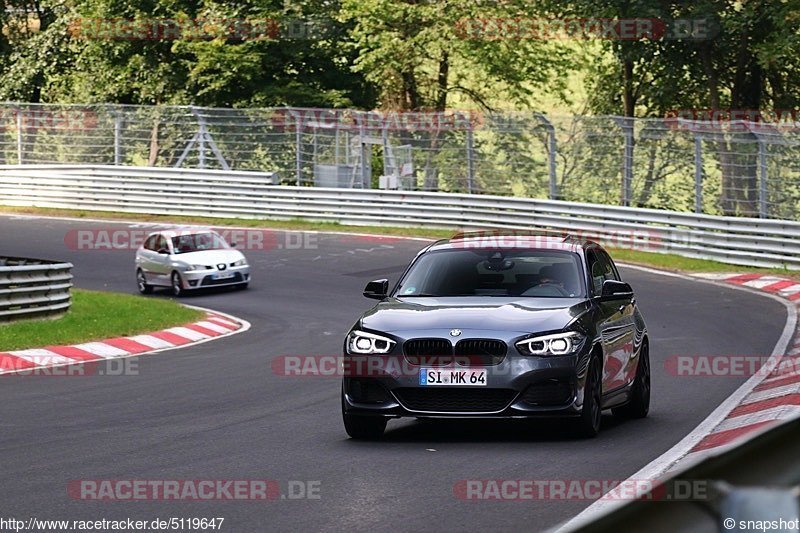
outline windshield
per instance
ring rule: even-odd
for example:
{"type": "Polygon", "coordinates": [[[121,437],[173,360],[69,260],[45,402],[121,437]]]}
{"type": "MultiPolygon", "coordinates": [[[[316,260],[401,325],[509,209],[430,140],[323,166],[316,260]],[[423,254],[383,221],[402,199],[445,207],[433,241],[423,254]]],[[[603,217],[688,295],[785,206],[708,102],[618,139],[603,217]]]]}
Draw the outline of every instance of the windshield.
{"type": "Polygon", "coordinates": [[[417,260],[403,279],[394,295],[398,297],[429,296],[477,296],[563,298],[583,297],[585,292],[578,255],[571,252],[544,250],[443,250],[425,254],[417,260]]]}
{"type": "Polygon", "coordinates": [[[212,232],[204,232],[206,233],[186,234],[172,237],[172,243],[175,254],[187,253],[200,251],[226,249],[231,248],[220,235],[212,232]]]}

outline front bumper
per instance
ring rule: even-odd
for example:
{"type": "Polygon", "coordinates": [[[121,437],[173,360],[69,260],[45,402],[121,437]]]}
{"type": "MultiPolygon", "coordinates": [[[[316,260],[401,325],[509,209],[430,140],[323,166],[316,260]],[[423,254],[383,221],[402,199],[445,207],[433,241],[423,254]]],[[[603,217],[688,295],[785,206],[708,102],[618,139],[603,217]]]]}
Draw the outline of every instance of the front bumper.
{"type": "MultiPolygon", "coordinates": [[[[525,357],[509,346],[509,352],[500,364],[481,366],[488,373],[486,386],[419,386],[419,366],[409,364],[403,355],[385,356],[344,356],[346,364],[349,358],[368,359],[347,367],[343,381],[344,408],[347,413],[388,417],[447,418],[529,418],[578,416],[581,412],[585,379],[585,361],[589,359],[587,350],[571,356],[553,357],[525,357]],[[390,358],[395,358],[398,364],[391,364],[390,358]],[[353,369],[367,369],[363,373],[353,369]]],[[[473,367],[456,365],[447,368],[468,370],[473,367]]]]}
{"type": "Polygon", "coordinates": [[[250,271],[249,266],[242,266],[240,267],[230,267],[223,271],[214,269],[186,271],[181,274],[184,288],[188,290],[212,287],[236,285],[250,282],[250,271]],[[219,275],[231,275],[233,276],[219,279],[219,275]]]}

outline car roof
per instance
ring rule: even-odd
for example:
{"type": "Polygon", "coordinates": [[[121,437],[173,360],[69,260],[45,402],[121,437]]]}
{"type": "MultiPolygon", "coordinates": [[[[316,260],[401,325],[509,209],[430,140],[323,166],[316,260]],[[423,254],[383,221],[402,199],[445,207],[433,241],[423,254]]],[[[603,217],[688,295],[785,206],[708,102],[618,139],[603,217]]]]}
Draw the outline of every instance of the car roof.
{"type": "Polygon", "coordinates": [[[198,228],[194,227],[190,228],[186,228],[181,228],[160,230],[152,232],[149,236],[157,234],[162,235],[170,239],[174,237],[181,236],[192,235],[202,233],[217,233],[211,229],[205,228],[198,228]]]}
{"type": "Polygon", "coordinates": [[[542,231],[494,230],[472,231],[458,233],[450,238],[437,241],[427,249],[433,251],[449,249],[510,249],[514,248],[569,251],[576,252],[590,245],[597,245],[594,242],[565,233],[542,231]]]}

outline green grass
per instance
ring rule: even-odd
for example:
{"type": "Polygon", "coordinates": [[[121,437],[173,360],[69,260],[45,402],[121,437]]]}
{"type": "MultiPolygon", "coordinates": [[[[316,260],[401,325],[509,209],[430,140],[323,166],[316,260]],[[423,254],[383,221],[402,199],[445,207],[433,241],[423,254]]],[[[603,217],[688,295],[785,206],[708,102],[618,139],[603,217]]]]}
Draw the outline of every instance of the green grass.
{"type": "Polygon", "coordinates": [[[0,351],[35,348],[51,345],[72,344],[115,337],[146,333],[199,320],[204,316],[203,312],[187,308],[168,300],[120,294],[74,289],[72,293],[73,300],[71,308],[66,315],[57,319],[29,320],[0,325],[0,351]]]}
{"type": "MultiPolygon", "coordinates": [[[[44,208],[10,207],[0,206],[0,212],[48,216],[142,221],[146,222],[199,224],[217,227],[232,226],[265,228],[283,230],[334,231],[338,232],[371,233],[390,236],[404,236],[436,239],[451,237],[458,229],[432,229],[417,227],[397,227],[344,225],[333,222],[318,222],[298,219],[284,220],[263,220],[178,216],[170,216],[124,213],[44,208]]],[[[615,248],[609,250],[616,261],[680,272],[757,272],[782,275],[800,280],[800,272],[777,268],[760,268],[734,265],[708,260],[688,258],[678,255],[615,248]]]]}

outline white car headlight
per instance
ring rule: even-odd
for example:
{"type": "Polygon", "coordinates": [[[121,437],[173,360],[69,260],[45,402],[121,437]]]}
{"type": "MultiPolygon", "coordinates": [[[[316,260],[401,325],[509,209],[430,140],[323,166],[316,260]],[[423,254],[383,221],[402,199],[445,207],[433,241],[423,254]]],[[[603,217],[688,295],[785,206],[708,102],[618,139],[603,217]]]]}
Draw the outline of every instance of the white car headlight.
{"type": "Polygon", "coordinates": [[[194,271],[201,270],[207,270],[209,267],[205,265],[190,265],[188,270],[194,271]]]}
{"type": "Polygon", "coordinates": [[[248,264],[246,259],[244,258],[241,259],[233,263],[232,264],[233,267],[244,266],[245,266],[248,264]]]}
{"type": "Polygon", "coordinates": [[[396,342],[388,338],[378,335],[357,330],[353,330],[348,336],[346,345],[348,354],[384,354],[390,352],[396,342]]]}
{"type": "Polygon", "coordinates": [[[529,338],[517,342],[516,346],[522,355],[549,356],[557,356],[570,355],[577,352],[582,346],[585,340],[585,336],[576,332],[567,332],[529,338]]]}

